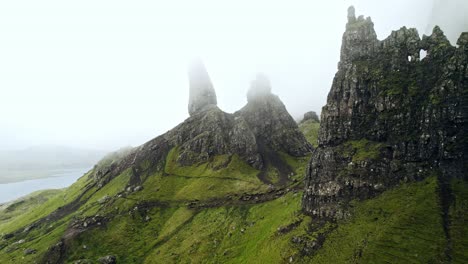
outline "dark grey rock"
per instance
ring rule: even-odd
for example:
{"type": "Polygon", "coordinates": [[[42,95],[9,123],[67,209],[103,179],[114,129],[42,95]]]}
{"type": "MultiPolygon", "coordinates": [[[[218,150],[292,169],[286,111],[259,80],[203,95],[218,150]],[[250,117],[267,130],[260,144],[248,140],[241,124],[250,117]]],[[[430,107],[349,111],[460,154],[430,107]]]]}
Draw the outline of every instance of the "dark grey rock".
{"type": "Polygon", "coordinates": [[[210,78],[202,61],[200,60],[194,60],[189,66],[189,81],[190,89],[188,111],[191,116],[199,112],[216,107],[217,103],[217,97],[210,78]]]}
{"type": "Polygon", "coordinates": [[[105,256],[98,259],[98,262],[104,264],[116,264],[117,262],[117,261],[116,257],[112,255],[107,255],[109,256],[105,256]]]}
{"type": "Polygon", "coordinates": [[[348,22],[351,23],[355,22],[356,20],[355,10],[354,6],[350,6],[348,9],[348,22]]]}
{"type": "Polygon", "coordinates": [[[350,214],[346,209],[350,200],[370,198],[402,182],[417,181],[437,172],[440,182],[452,178],[467,178],[466,162],[467,158],[468,82],[468,37],[465,32],[460,38],[458,48],[452,47],[440,28],[435,27],[433,33],[420,39],[416,29],[401,28],[382,41],[377,40],[371,19],[358,18],[357,20],[349,19],[343,38],[340,63],[327,99],[327,103],[322,110],[321,127],[319,133],[319,147],[314,151],[306,176],[306,186],[302,204],[305,212],[318,217],[342,218],[350,214]],[[427,56],[421,61],[419,55],[421,49],[427,50],[427,56]]]}
{"type": "Polygon", "coordinates": [[[305,113],[303,118],[301,122],[301,123],[305,122],[309,120],[316,122],[320,122],[318,115],[314,111],[310,111],[306,113],[305,113]]]}
{"type": "Polygon", "coordinates": [[[87,259],[79,259],[81,260],[77,260],[72,263],[76,264],[91,264],[95,263],[91,260],[87,259]]]}
{"type": "Polygon", "coordinates": [[[24,250],[24,254],[27,255],[36,254],[37,252],[37,250],[35,249],[31,249],[29,248],[24,250]]]}
{"type": "Polygon", "coordinates": [[[258,144],[262,147],[267,147],[275,151],[282,151],[297,157],[306,155],[312,151],[312,147],[307,141],[304,136],[299,130],[297,124],[287,111],[279,97],[271,93],[271,89],[270,82],[266,76],[261,74],[257,76],[257,79],[253,82],[248,94],[249,99],[247,105],[235,113],[235,117],[244,119],[252,132],[255,136],[258,144]]]}
{"type": "Polygon", "coordinates": [[[98,203],[101,204],[107,203],[111,198],[109,195],[106,195],[104,196],[98,200],[98,203]]]}
{"type": "MultiPolygon", "coordinates": [[[[126,156],[108,166],[105,171],[95,175],[94,179],[103,185],[126,169],[132,168],[132,175],[130,181],[130,186],[139,186],[141,182],[140,174],[145,170],[158,171],[164,170],[167,156],[170,150],[177,147],[178,154],[175,158],[177,163],[182,166],[189,166],[200,163],[207,162],[216,155],[236,155],[253,167],[263,171],[268,166],[277,167],[282,180],[278,184],[286,183],[292,170],[281,158],[277,152],[283,152],[296,157],[309,155],[312,150],[311,146],[305,138],[279,98],[271,93],[270,81],[263,75],[259,75],[252,85],[248,94],[249,101],[245,107],[233,114],[226,113],[219,109],[211,99],[207,102],[200,93],[189,104],[189,108],[198,109],[191,112],[190,117],[171,130],[137,148],[132,149],[126,156]],[[147,169],[143,169],[140,165],[146,162],[147,169]],[[201,105],[211,105],[208,107],[201,107],[201,105]]],[[[199,74],[206,77],[193,77],[191,90],[198,86],[209,87],[207,74],[199,74]],[[199,84],[195,80],[206,85],[199,84]]],[[[228,166],[230,159],[226,163],[219,166],[228,166]]],[[[267,182],[265,177],[259,177],[267,182]]]]}

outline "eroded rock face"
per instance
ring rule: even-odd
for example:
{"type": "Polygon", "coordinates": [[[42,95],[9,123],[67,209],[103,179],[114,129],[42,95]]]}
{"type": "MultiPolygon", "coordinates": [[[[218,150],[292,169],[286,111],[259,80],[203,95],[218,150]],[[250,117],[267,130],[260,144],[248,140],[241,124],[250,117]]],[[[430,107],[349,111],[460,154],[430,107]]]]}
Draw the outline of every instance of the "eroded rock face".
{"type": "Polygon", "coordinates": [[[178,160],[181,165],[188,165],[207,161],[210,157],[223,154],[237,154],[256,169],[263,169],[267,158],[266,152],[281,151],[294,156],[304,156],[311,152],[312,148],[298,129],[297,125],[287,111],[284,105],[276,95],[271,94],[271,87],[268,78],[264,75],[259,75],[252,83],[248,95],[248,104],[239,111],[233,114],[228,114],[215,107],[192,116],[166,135],[173,145],[180,146],[181,153],[178,160]]]}
{"type": "Polygon", "coordinates": [[[271,87],[268,78],[264,75],[259,75],[256,80],[252,82],[250,90],[248,92],[248,104],[239,111],[235,113],[235,117],[244,119],[257,140],[258,143],[275,151],[282,151],[294,156],[303,156],[311,152],[312,147],[307,141],[304,136],[299,130],[297,124],[287,111],[284,105],[279,98],[279,97],[271,93],[271,87]]]}
{"type": "Polygon", "coordinates": [[[171,149],[178,148],[178,155],[175,160],[182,166],[189,166],[209,161],[213,157],[219,155],[237,155],[248,164],[255,168],[263,171],[268,166],[280,166],[279,173],[285,180],[292,171],[288,164],[279,164],[283,162],[277,152],[283,152],[296,157],[309,155],[312,148],[303,135],[279,98],[271,93],[270,81],[262,74],[254,81],[248,94],[248,104],[241,110],[233,114],[225,113],[216,106],[215,92],[203,67],[199,64],[189,75],[191,84],[189,109],[191,109],[190,117],[173,129],[139,147],[133,149],[124,156],[106,166],[96,169],[94,176],[100,187],[104,186],[111,179],[130,167],[133,171],[128,187],[142,185],[140,176],[145,170],[160,171],[164,169],[166,158],[171,149]],[[145,169],[140,166],[146,162],[145,169]]]}
{"type": "Polygon", "coordinates": [[[237,154],[247,162],[257,168],[262,168],[262,159],[258,152],[257,145],[255,137],[250,128],[244,119],[235,117],[234,115],[226,113],[216,107],[192,116],[165,135],[172,146],[179,146],[180,155],[177,160],[182,165],[187,166],[201,162],[206,162],[211,157],[224,154],[237,154]]]}
{"type": "Polygon", "coordinates": [[[305,122],[309,120],[316,122],[320,122],[319,118],[316,112],[312,111],[308,111],[310,112],[305,113],[303,119],[302,118],[301,123],[305,122]]]}
{"type": "Polygon", "coordinates": [[[461,35],[458,48],[451,46],[441,29],[436,26],[431,36],[424,36],[421,40],[416,29],[401,28],[382,41],[377,40],[371,19],[355,18],[354,9],[350,9],[341,51],[341,59],[325,106],[322,110],[319,138],[319,147],[313,154],[306,177],[306,187],[303,199],[303,208],[307,213],[320,217],[343,217],[347,216],[346,203],[351,200],[369,198],[403,181],[420,180],[436,172],[441,180],[453,177],[466,177],[467,152],[468,84],[468,59],[467,32],[461,35]],[[427,56],[421,60],[419,56],[421,50],[427,50],[427,56]]]}
{"type": "Polygon", "coordinates": [[[190,89],[189,96],[189,101],[188,110],[190,115],[193,115],[199,112],[215,107],[217,104],[217,99],[216,94],[207,71],[202,61],[200,60],[193,60],[189,66],[188,74],[189,78],[189,85],[190,89]]]}

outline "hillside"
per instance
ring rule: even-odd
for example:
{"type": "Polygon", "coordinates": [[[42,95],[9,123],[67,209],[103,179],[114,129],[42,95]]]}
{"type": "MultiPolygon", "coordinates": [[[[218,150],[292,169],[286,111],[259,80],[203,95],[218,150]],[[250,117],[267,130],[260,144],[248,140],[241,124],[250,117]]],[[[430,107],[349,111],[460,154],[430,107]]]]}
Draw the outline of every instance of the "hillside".
{"type": "MultiPolygon", "coordinates": [[[[111,256],[124,263],[155,262],[161,258],[176,262],[192,251],[197,251],[198,260],[212,258],[212,243],[217,244],[227,234],[219,233],[220,228],[211,228],[205,224],[216,224],[221,214],[226,218],[218,223],[226,226],[227,230],[232,230],[233,243],[225,246],[233,252],[228,256],[225,252],[216,254],[235,260],[240,252],[245,252],[246,244],[239,246],[234,238],[238,236],[239,241],[254,243],[253,237],[262,236],[266,245],[269,240],[270,234],[276,232],[276,226],[288,225],[295,214],[300,215],[299,204],[302,191],[302,178],[312,147],[306,140],[278,97],[272,94],[268,79],[264,76],[259,76],[252,82],[246,106],[234,114],[223,113],[216,105],[216,100],[205,100],[201,93],[210,98],[217,98],[206,71],[200,62],[196,62],[189,72],[191,83],[190,117],[172,130],[139,147],[108,156],[67,190],[56,194],[24,213],[16,212],[21,209],[12,205],[24,203],[19,201],[12,204],[8,210],[11,216],[0,225],[2,238],[0,262],[20,262],[58,263],[82,260],[96,261],[98,257],[111,256]],[[187,248],[179,246],[178,236],[186,240],[187,248]],[[278,212],[274,218],[267,216],[270,210],[278,212]],[[247,229],[258,230],[249,238],[247,229]],[[183,235],[198,232],[200,236],[183,235]]],[[[257,254],[253,251],[245,259],[257,254]]],[[[27,200],[24,205],[33,204],[27,200]]]]}
{"type": "Polygon", "coordinates": [[[415,30],[402,28],[383,41],[378,41],[370,18],[355,17],[354,8],[350,8],[342,48],[341,61],[320,120],[312,111],[297,125],[278,96],[274,95],[267,76],[259,75],[252,81],[245,106],[231,115],[217,107],[216,92],[202,61],[195,61],[189,68],[189,117],[175,128],[138,147],[108,155],[70,187],[64,190],[38,192],[0,208],[0,263],[331,263],[468,263],[468,186],[466,170],[467,143],[466,138],[468,80],[468,33],[463,33],[456,48],[445,41],[442,30],[435,28],[433,34],[420,39],[415,30]],[[419,60],[420,48],[429,50],[427,58],[419,60]]]}
{"type": "MultiPolygon", "coordinates": [[[[91,181],[84,177],[67,191],[54,194],[48,201],[28,213],[18,216],[0,226],[1,234],[26,226],[32,219],[39,219],[49,214],[52,209],[75,199],[83,192],[84,205],[61,220],[54,216],[42,223],[26,235],[24,230],[3,242],[0,257],[1,263],[31,263],[45,252],[51,253],[48,247],[55,245],[67,234],[62,246],[67,256],[62,260],[68,262],[84,259],[95,261],[100,257],[110,255],[115,256],[119,263],[195,262],[272,263],[292,262],[333,263],[353,262],[360,255],[365,263],[383,259],[407,261],[417,263],[442,258],[444,249],[442,222],[438,200],[436,179],[432,177],[420,183],[404,185],[384,193],[376,199],[353,203],[353,218],[330,223],[317,222],[302,214],[300,208],[301,186],[292,184],[288,189],[262,190],[262,184],[253,184],[250,193],[231,191],[233,187],[241,185],[243,190],[249,189],[241,179],[242,175],[247,176],[255,170],[247,169],[236,175],[239,179],[214,178],[217,173],[205,168],[193,175],[179,176],[175,174],[149,176],[155,179],[144,184],[142,191],[126,194],[122,192],[129,178],[129,174],[120,176],[106,188],[98,191],[86,187],[91,181]],[[323,247],[315,255],[309,256],[327,236],[323,247]],[[38,250],[36,254],[25,255],[28,249],[38,250]]],[[[466,183],[454,182],[458,204],[451,212],[455,220],[453,232],[454,241],[459,241],[455,255],[461,264],[466,260],[466,215],[468,196],[466,183]]],[[[304,160],[292,165],[304,169],[304,160]]],[[[17,206],[10,209],[10,214],[21,208],[17,206]]]]}
{"type": "Polygon", "coordinates": [[[304,113],[304,118],[300,121],[298,125],[299,129],[304,135],[307,140],[312,146],[317,147],[318,145],[318,133],[320,125],[320,121],[316,113],[312,111],[305,114],[304,113]]]}

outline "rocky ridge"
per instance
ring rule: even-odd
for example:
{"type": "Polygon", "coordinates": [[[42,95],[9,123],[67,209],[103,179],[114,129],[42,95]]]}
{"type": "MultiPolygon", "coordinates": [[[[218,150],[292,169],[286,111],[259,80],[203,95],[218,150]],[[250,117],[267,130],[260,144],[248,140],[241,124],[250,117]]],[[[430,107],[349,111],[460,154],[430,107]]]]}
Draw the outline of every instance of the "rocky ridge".
{"type": "Polygon", "coordinates": [[[147,161],[151,164],[151,170],[161,171],[165,162],[165,158],[170,150],[177,147],[179,151],[177,162],[182,166],[188,166],[206,162],[217,155],[237,155],[254,168],[265,171],[269,166],[277,167],[283,182],[293,170],[282,163],[277,152],[283,152],[296,157],[302,157],[311,153],[312,147],[305,138],[279,98],[271,93],[270,82],[266,76],[260,74],[257,80],[253,81],[248,93],[248,102],[246,106],[234,114],[225,113],[216,106],[216,94],[206,69],[201,61],[195,61],[189,68],[189,80],[190,88],[189,109],[190,117],[173,129],[162,135],[133,150],[109,165],[97,169],[95,175],[97,181],[102,186],[128,168],[132,168],[133,174],[131,185],[136,186],[142,183],[139,175],[143,169],[140,165],[147,161]]]}
{"type": "Polygon", "coordinates": [[[451,178],[467,178],[467,167],[468,69],[468,33],[463,33],[457,42],[458,47],[452,46],[439,27],[435,27],[431,35],[420,38],[416,29],[403,27],[391,33],[389,37],[381,41],[377,39],[372,19],[361,16],[356,19],[354,7],[348,9],[348,21],[342,41],[341,58],[326,104],[322,110],[318,147],[313,153],[305,180],[306,186],[302,206],[306,213],[322,218],[342,218],[348,216],[347,203],[354,199],[364,199],[372,197],[402,182],[420,180],[437,173],[441,190],[441,204],[447,204],[450,199],[450,190],[443,189],[451,178]],[[422,59],[419,54],[423,49],[428,55],[422,59]]]}

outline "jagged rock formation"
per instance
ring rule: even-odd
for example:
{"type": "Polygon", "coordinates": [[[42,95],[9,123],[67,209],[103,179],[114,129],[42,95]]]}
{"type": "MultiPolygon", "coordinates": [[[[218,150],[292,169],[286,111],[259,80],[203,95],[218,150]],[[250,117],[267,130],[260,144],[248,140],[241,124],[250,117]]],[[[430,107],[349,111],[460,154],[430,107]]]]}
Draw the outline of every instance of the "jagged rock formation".
{"type": "Polygon", "coordinates": [[[179,164],[186,166],[200,162],[206,162],[210,157],[223,154],[237,154],[254,167],[258,168],[262,168],[263,163],[262,158],[259,154],[255,137],[244,119],[240,118],[235,118],[234,115],[226,113],[214,106],[213,108],[192,116],[179,125],[164,136],[172,146],[180,146],[181,153],[178,159],[179,164]]]}
{"type": "Polygon", "coordinates": [[[279,98],[279,97],[271,93],[271,86],[268,78],[264,75],[258,75],[256,80],[252,82],[247,95],[248,99],[247,105],[234,114],[236,118],[245,120],[260,145],[267,147],[275,151],[282,151],[294,156],[302,156],[312,150],[312,148],[305,139],[303,134],[299,131],[296,123],[286,110],[286,108],[279,98]]]}
{"type": "Polygon", "coordinates": [[[320,122],[319,118],[316,112],[312,111],[311,111],[304,113],[303,119],[299,122],[301,123],[305,122],[309,120],[313,121],[314,122],[320,122]]]}
{"type": "Polygon", "coordinates": [[[276,152],[283,152],[296,157],[302,157],[307,155],[313,150],[279,98],[271,93],[271,87],[266,76],[261,75],[253,82],[248,94],[249,102],[244,108],[233,114],[225,113],[216,106],[216,96],[206,71],[200,62],[196,62],[189,72],[190,86],[190,96],[189,109],[191,116],[175,128],[137,148],[110,164],[96,169],[95,178],[99,182],[99,186],[103,186],[114,177],[130,167],[134,176],[131,185],[138,186],[141,181],[139,174],[143,169],[138,166],[148,160],[155,171],[163,170],[165,158],[171,149],[178,147],[179,155],[176,161],[182,166],[188,166],[209,161],[213,156],[226,154],[238,156],[254,168],[265,171],[268,166],[277,167],[283,184],[293,169],[284,164],[276,152]]]}
{"type": "Polygon", "coordinates": [[[203,63],[201,60],[193,60],[189,66],[189,70],[188,70],[190,90],[189,95],[189,101],[188,110],[190,115],[193,115],[199,112],[215,107],[217,104],[217,99],[215,91],[211,82],[211,80],[203,63]]]}
{"type": "Polygon", "coordinates": [[[263,74],[259,74],[255,77],[257,78],[251,82],[251,86],[249,90],[248,89],[247,98],[248,102],[255,103],[253,102],[257,101],[261,102],[262,101],[271,94],[271,85],[269,80],[267,76],[263,74]]]}
{"type": "MultiPolygon", "coordinates": [[[[247,184],[253,188],[270,188],[266,197],[278,197],[292,190],[285,187],[293,182],[292,176],[296,170],[288,164],[290,156],[304,157],[310,154],[312,148],[301,133],[279,98],[270,92],[271,88],[267,78],[254,82],[250,90],[259,95],[252,100],[242,109],[234,114],[225,113],[218,108],[213,100],[214,92],[204,69],[199,75],[189,70],[191,88],[210,87],[205,99],[200,92],[190,102],[189,109],[193,110],[189,118],[168,132],[136,148],[124,149],[108,156],[94,167],[87,178],[89,183],[82,187],[78,196],[46,216],[35,221],[29,225],[28,230],[40,227],[74,213],[89,200],[83,197],[88,194],[103,191],[123,176],[127,179],[122,188],[112,195],[105,194],[94,201],[102,208],[121,198],[148,191],[157,195],[158,189],[146,189],[160,187],[155,185],[148,186],[148,181],[161,177],[173,177],[174,183],[181,179],[187,184],[198,182],[208,182],[217,184],[218,188],[227,188],[220,180],[234,181],[241,185],[247,184]],[[231,171],[242,170],[254,171],[250,175],[259,179],[240,179],[230,175],[215,176],[205,175],[189,176],[185,174],[178,175],[172,174],[167,166],[190,170],[205,165],[218,172],[224,169],[231,171]],[[253,170],[240,161],[244,161],[259,171],[253,170]],[[263,89],[263,93],[258,93],[258,89],[263,89]],[[281,154],[286,153],[290,155],[286,157],[281,154]],[[276,172],[272,178],[270,172],[276,172]],[[281,188],[273,193],[276,187],[281,188]],[[256,182],[262,184],[255,187],[256,182]],[[194,76],[203,76],[195,79],[194,76]],[[234,167],[229,167],[232,162],[234,167]]],[[[62,263],[67,256],[67,251],[82,232],[105,225],[118,216],[112,212],[103,217],[97,214],[93,217],[79,218],[69,224],[59,243],[48,248],[39,263],[62,263]]],[[[144,202],[136,204],[129,210],[130,215],[137,211],[141,214],[147,214],[152,206],[167,207],[166,201],[150,200],[146,206],[144,202]]],[[[252,196],[245,193],[237,199],[244,201],[261,202],[264,196],[252,196]]],[[[226,200],[230,201],[234,198],[230,194],[221,201],[210,200],[205,202],[218,205],[226,200]]],[[[187,205],[190,209],[197,205],[198,199],[187,205]]],[[[12,236],[22,233],[24,229],[17,229],[12,236]]],[[[210,192],[214,185],[208,185],[204,191],[210,192]]],[[[148,222],[152,219],[145,216],[144,221],[148,222]]],[[[117,212],[119,207],[111,207],[117,212]]],[[[112,255],[105,257],[111,260],[112,255]]]]}
{"type": "MultiPolygon", "coordinates": [[[[223,154],[237,154],[253,167],[260,169],[264,168],[265,163],[268,158],[264,149],[270,149],[276,151],[282,151],[293,156],[304,156],[311,151],[311,147],[299,131],[297,126],[279,98],[271,93],[271,87],[265,75],[254,80],[248,94],[248,104],[241,110],[232,115],[222,111],[217,107],[213,105],[205,111],[193,115],[164,136],[174,146],[180,146],[181,153],[178,160],[181,165],[188,165],[207,161],[210,157],[223,154]]],[[[199,86],[195,82],[193,86],[199,86]]]]}
{"type": "MultiPolygon", "coordinates": [[[[458,42],[459,48],[451,46],[439,27],[435,27],[431,36],[424,36],[420,39],[417,30],[404,27],[392,33],[386,40],[378,41],[370,18],[356,17],[352,6],[348,11],[348,21],[342,42],[341,59],[326,104],[322,111],[319,138],[319,147],[314,151],[306,177],[306,189],[303,198],[303,208],[305,212],[318,217],[343,217],[347,216],[346,205],[350,200],[369,198],[403,181],[421,180],[431,174],[437,174],[442,187],[451,177],[467,177],[467,170],[468,66],[468,33],[463,33],[458,42]],[[419,55],[421,50],[427,50],[427,56],[420,61],[419,55]]],[[[448,199],[444,193],[441,197],[442,204],[448,199]]]]}

